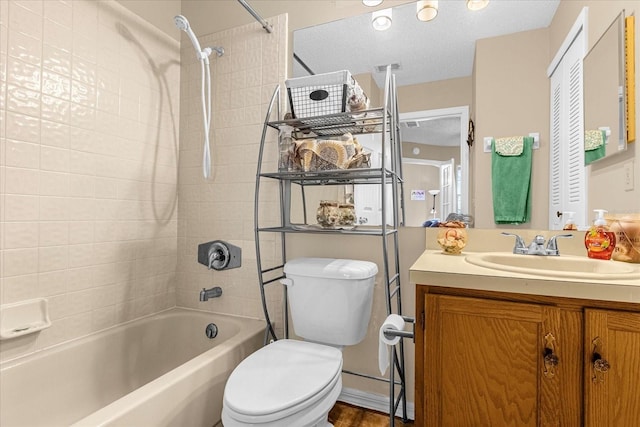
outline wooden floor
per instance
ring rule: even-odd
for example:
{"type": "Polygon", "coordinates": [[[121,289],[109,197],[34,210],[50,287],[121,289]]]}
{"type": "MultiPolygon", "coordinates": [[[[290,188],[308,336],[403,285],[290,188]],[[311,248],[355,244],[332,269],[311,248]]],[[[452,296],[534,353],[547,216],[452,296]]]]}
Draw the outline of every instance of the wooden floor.
{"type": "MultiPolygon", "coordinates": [[[[389,416],[385,414],[339,402],[338,401],[329,414],[329,421],[336,427],[385,427],[389,426],[389,416]]],[[[414,426],[413,422],[403,423],[401,419],[396,418],[395,423],[395,427],[401,427],[414,426]]]]}
{"type": "MultiPolygon", "coordinates": [[[[337,402],[329,414],[329,421],[336,427],[389,427],[389,415],[340,402],[337,402]]],[[[395,423],[395,427],[414,427],[414,422],[403,423],[401,419],[396,418],[395,423]]],[[[220,422],[213,427],[223,427],[222,423],[220,422]]]]}

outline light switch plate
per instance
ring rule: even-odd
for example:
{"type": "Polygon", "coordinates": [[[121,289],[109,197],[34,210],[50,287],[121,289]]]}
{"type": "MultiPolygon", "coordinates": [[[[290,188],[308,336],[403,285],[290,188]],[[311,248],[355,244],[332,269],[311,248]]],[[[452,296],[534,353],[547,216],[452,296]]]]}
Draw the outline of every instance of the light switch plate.
{"type": "Polygon", "coordinates": [[[628,162],[623,165],[624,187],[624,191],[632,191],[634,188],[634,166],[633,162],[628,162]]]}

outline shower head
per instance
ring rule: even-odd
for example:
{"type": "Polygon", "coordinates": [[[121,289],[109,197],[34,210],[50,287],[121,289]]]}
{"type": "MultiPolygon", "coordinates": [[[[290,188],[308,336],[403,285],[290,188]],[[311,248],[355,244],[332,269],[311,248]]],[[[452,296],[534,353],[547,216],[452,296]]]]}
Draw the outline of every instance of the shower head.
{"type": "Polygon", "coordinates": [[[183,16],[182,15],[178,15],[174,17],[174,21],[177,28],[184,31],[188,31],[190,27],[188,20],[183,16]]]}
{"type": "Polygon", "coordinates": [[[177,28],[181,30],[186,32],[190,39],[193,45],[197,52],[197,57],[201,60],[207,58],[209,55],[203,52],[197,39],[190,26],[188,21],[185,17],[181,15],[174,16],[174,22],[177,28]]]}

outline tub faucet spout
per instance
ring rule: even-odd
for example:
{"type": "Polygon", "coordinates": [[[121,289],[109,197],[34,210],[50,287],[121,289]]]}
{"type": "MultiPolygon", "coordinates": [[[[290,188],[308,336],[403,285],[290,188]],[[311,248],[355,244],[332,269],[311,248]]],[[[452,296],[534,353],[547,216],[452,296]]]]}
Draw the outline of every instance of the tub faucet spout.
{"type": "Polygon", "coordinates": [[[199,296],[199,300],[202,302],[206,302],[209,298],[213,298],[220,297],[222,294],[222,288],[217,286],[212,288],[208,289],[203,288],[200,292],[199,296]]]}

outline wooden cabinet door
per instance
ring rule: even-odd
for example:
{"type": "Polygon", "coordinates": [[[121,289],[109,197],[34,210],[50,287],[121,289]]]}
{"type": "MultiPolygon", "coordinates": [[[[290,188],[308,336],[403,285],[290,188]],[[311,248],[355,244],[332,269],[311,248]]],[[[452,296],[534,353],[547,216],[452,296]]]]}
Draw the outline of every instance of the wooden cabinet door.
{"type": "Polygon", "coordinates": [[[585,399],[585,427],[636,427],[640,425],[640,313],[623,312],[586,309],[585,314],[585,371],[584,375],[585,399]]]}
{"type": "MultiPolygon", "coordinates": [[[[565,405],[561,397],[569,376],[563,373],[563,340],[560,335],[561,311],[556,307],[533,304],[427,294],[424,298],[425,321],[423,337],[415,343],[422,346],[416,354],[425,359],[417,363],[424,363],[422,376],[415,381],[424,387],[424,392],[418,392],[416,397],[423,400],[417,404],[416,425],[428,427],[441,426],[445,427],[512,426],[516,427],[577,424],[564,422],[563,406],[576,406],[572,404],[565,405]],[[558,366],[545,365],[545,347],[551,347],[559,361],[558,366]]],[[[566,355],[570,350],[580,358],[580,339],[574,337],[579,347],[564,350],[566,355]]]]}

